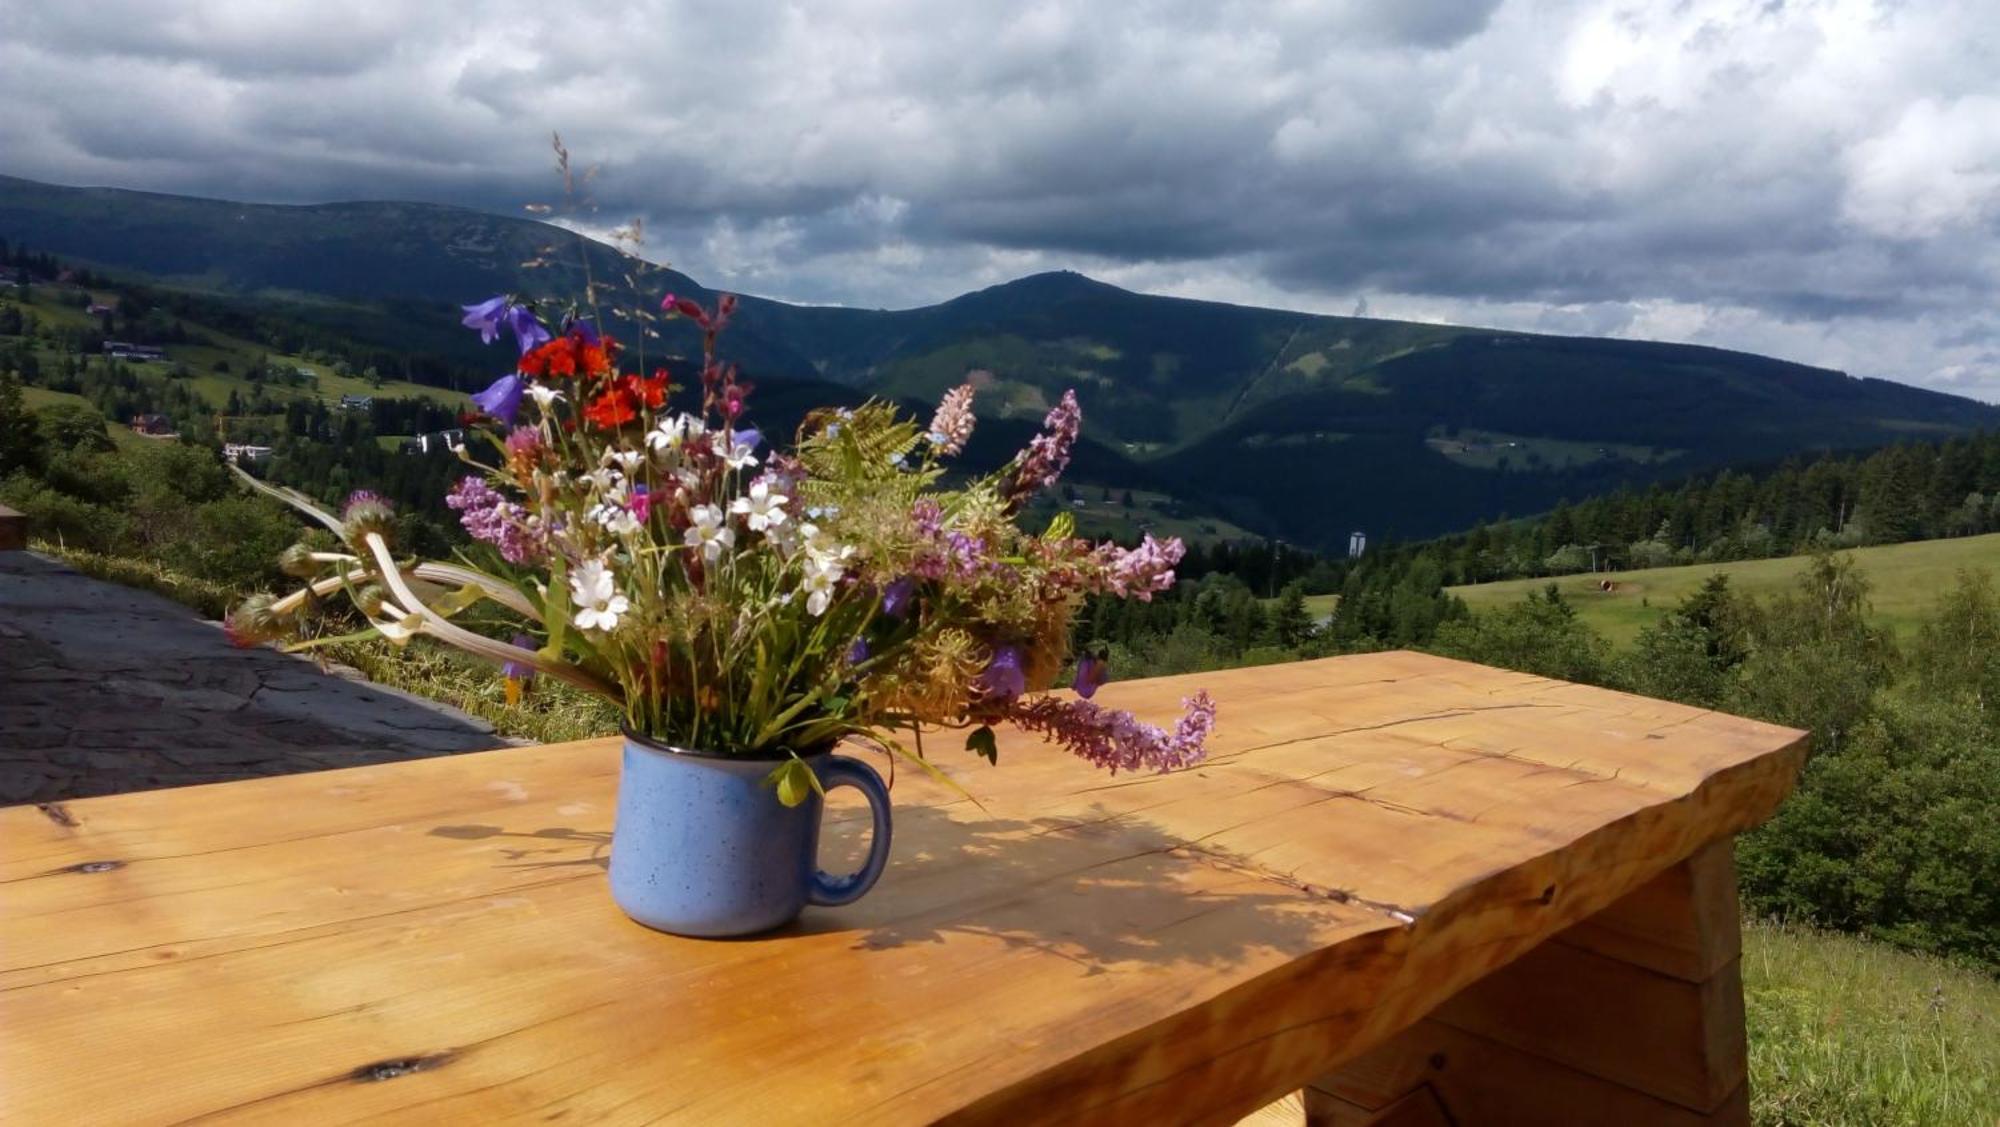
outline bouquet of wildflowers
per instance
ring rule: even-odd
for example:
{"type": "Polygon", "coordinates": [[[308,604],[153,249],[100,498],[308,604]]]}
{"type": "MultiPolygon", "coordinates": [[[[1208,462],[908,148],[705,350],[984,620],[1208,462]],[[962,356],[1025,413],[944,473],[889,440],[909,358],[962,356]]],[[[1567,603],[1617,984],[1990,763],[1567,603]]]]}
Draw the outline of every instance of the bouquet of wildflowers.
{"type": "Polygon", "coordinates": [[[502,564],[406,560],[397,553],[388,504],[357,492],[336,517],[288,490],[256,483],[310,513],[338,535],[346,551],[289,550],[282,564],[311,585],[288,598],[252,600],[231,615],[231,632],[248,642],[282,637],[311,600],[345,591],[378,636],[400,644],[419,634],[590,690],[622,708],[629,731],[662,743],[714,753],[779,758],[773,781],[786,802],[802,801],[814,779],[799,757],[857,737],[921,763],[924,729],[969,730],[968,748],[994,758],[993,724],[1011,721],[1111,770],[1172,769],[1198,761],[1215,716],[1212,700],[1198,692],[1170,732],[1090,701],[1106,670],[1090,655],[1075,663],[1074,698],[1039,695],[1068,666],[1071,617],[1089,595],[1147,599],[1172,585],[1182,544],[1148,537],[1135,549],[1078,540],[1067,512],[1037,535],[1015,525],[1023,505],[1064,471],[1082,420],[1073,392],[1048,412],[1041,434],[999,471],[946,487],[946,467],[974,430],[972,382],[948,392],[926,427],[880,403],[810,414],[786,451],[743,422],[748,385],[715,352],[736,303],[725,295],[713,308],[669,295],[662,308],[695,324],[703,339],[699,412],[672,410],[668,375],[625,372],[618,343],[573,314],[551,324],[506,296],[467,308],[465,321],[491,341],[509,330],[520,348],[516,369],[473,399],[491,426],[493,458],[459,481],[446,500],[473,539],[493,547],[502,564]],[[453,618],[480,602],[521,620],[512,643],[468,629],[453,618]]]}

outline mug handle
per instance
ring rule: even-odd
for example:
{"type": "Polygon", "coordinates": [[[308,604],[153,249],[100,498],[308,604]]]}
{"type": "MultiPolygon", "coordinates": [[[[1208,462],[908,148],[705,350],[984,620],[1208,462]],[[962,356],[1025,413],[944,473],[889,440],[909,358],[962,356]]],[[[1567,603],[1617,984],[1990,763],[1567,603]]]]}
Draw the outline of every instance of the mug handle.
{"type": "Polygon", "coordinates": [[[871,810],[873,828],[869,855],[860,870],[849,875],[833,876],[814,866],[808,897],[809,903],[821,906],[840,906],[856,901],[876,883],[887,863],[892,836],[889,795],[879,775],[864,762],[830,753],[818,767],[822,787],[829,790],[841,786],[853,786],[866,796],[871,810]]]}

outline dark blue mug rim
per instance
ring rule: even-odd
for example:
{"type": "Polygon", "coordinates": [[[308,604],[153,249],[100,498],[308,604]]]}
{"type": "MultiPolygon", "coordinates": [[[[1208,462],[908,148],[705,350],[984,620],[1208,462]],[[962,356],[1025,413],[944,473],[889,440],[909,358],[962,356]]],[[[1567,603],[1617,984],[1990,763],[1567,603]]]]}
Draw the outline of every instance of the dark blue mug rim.
{"type": "Polygon", "coordinates": [[[834,745],[827,745],[816,749],[796,752],[788,749],[778,749],[767,754],[749,755],[732,754],[688,748],[664,743],[657,739],[636,732],[628,725],[620,723],[620,731],[625,739],[649,749],[669,754],[731,762],[758,763],[773,763],[785,761],[793,757],[808,761],[833,753],[834,745]]]}

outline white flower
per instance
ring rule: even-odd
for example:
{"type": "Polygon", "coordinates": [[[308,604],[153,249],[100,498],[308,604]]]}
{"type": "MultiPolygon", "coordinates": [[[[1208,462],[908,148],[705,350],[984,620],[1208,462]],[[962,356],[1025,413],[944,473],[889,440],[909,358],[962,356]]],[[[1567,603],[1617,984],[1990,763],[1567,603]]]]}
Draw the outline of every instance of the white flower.
{"type": "Polygon", "coordinates": [[[568,576],[576,609],[571,620],[581,629],[615,630],[620,617],[629,610],[629,601],[616,590],[615,576],[601,559],[589,559],[579,564],[568,576]]]}
{"type": "Polygon", "coordinates": [[[712,447],[717,456],[723,459],[726,465],[733,470],[741,470],[756,464],[758,460],[752,445],[736,442],[733,435],[719,432],[712,440],[712,447]]]}
{"type": "Polygon", "coordinates": [[[726,526],[724,515],[716,506],[703,504],[695,507],[689,514],[693,522],[684,535],[686,545],[700,547],[706,560],[713,562],[719,559],[723,551],[734,544],[734,531],[726,526]]]}
{"type": "Polygon", "coordinates": [[[731,507],[731,512],[746,517],[746,524],[750,530],[760,532],[784,523],[788,516],[782,507],[789,498],[782,494],[772,492],[768,482],[759,479],[751,484],[747,497],[736,498],[731,507]]]}
{"type": "Polygon", "coordinates": [[[674,416],[662,418],[647,436],[648,445],[657,454],[675,454],[680,452],[689,441],[701,437],[705,432],[705,424],[698,419],[683,412],[674,416]]]}
{"type": "Polygon", "coordinates": [[[640,530],[640,524],[632,510],[622,504],[605,503],[594,506],[588,514],[596,523],[613,533],[619,535],[629,535],[640,530]]]}
{"type": "Polygon", "coordinates": [[[592,483],[600,490],[609,491],[615,489],[624,479],[622,473],[615,469],[604,467],[586,474],[585,478],[592,483]]]}
{"type": "Polygon", "coordinates": [[[562,400],[564,396],[560,391],[537,384],[530,383],[526,390],[543,412],[547,412],[554,403],[562,400]]]}
{"type": "Polygon", "coordinates": [[[643,452],[621,449],[609,452],[609,456],[621,467],[625,474],[630,475],[634,474],[645,461],[646,456],[643,452]]]}
{"type": "Polygon", "coordinates": [[[801,589],[807,594],[806,605],[808,613],[815,617],[822,615],[828,608],[837,582],[843,574],[843,569],[838,562],[823,561],[816,557],[808,560],[801,589]]]}

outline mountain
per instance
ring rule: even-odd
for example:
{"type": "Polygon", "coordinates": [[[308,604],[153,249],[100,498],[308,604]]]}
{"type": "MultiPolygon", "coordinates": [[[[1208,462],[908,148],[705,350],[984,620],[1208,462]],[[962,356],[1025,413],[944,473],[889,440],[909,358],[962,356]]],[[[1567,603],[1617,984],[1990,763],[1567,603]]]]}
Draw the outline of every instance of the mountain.
{"type": "MultiPolygon", "coordinates": [[[[1381,536],[1429,535],[1633,483],[1677,477],[1720,465],[2000,427],[2000,408],[1903,385],[1726,350],[1686,345],[1545,335],[1281,311],[1134,293],[1069,272],[1022,278],[929,307],[892,311],[794,305],[746,295],[725,347],[751,374],[767,381],[831,381],[861,393],[929,400],[976,368],[995,373],[980,397],[982,414],[1030,421],[1072,385],[1086,406],[1087,433],[1104,444],[1081,469],[1093,485],[1166,487],[1189,504],[1255,530],[1322,547],[1342,544],[1350,528],[1381,536]]],[[[667,290],[709,301],[715,293],[691,279],[534,220],[421,203],[257,205],[105,189],[70,188],[0,177],[0,238],[178,287],[236,295],[330,325],[355,340],[438,353],[469,366],[496,362],[456,325],[454,304],[495,293],[578,294],[587,272],[610,291],[609,304],[643,307],[667,290]]],[[[664,325],[664,350],[683,354],[697,347],[689,326],[664,325]]]]}

